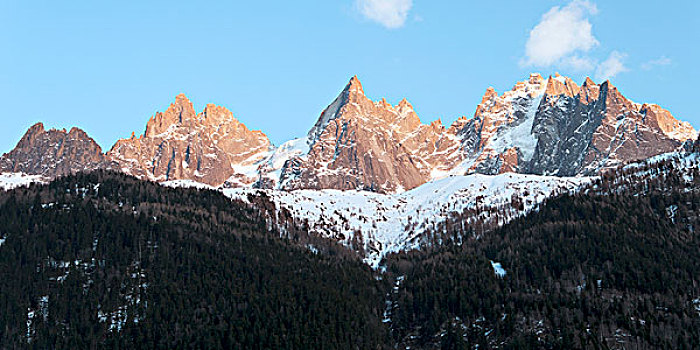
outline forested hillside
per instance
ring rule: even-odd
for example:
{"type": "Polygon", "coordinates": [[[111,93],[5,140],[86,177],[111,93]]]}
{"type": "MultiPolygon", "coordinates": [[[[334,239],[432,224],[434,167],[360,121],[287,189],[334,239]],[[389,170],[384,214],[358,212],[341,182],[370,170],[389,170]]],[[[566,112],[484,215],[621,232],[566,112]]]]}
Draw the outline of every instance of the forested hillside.
{"type": "Polygon", "coordinates": [[[696,163],[683,163],[674,158],[639,167],[632,167],[612,172],[580,194],[561,196],[548,201],[540,210],[492,232],[453,239],[448,244],[424,251],[394,255],[388,262],[388,269],[396,278],[399,288],[391,294],[391,333],[396,342],[413,347],[442,348],[540,348],[563,349],[581,348],[604,349],[694,349],[700,347],[700,180],[696,163]]]}
{"type": "Polygon", "coordinates": [[[552,197],[536,210],[500,228],[486,231],[460,224],[458,215],[431,235],[435,243],[421,250],[392,254],[374,271],[348,248],[306,233],[303,224],[295,227],[290,215],[263,196],[252,196],[245,202],[233,201],[216,191],[165,187],[116,173],[100,171],[60,178],[50,183],[0,193],[0,343],[6,348],[208,348],[281,349],[691,349],[700,348],[700,176],[696,155],[669,157],[612,171],[579,192],[552,197]]]}
{"type": "Polygon", "coordinates": [[[218,192],[166,188],[119,174],[98,172],[61,178],[49,184],[0,193],[0,308],[0,342],[3,348],[21,347],[70,349],[83,348],[243,348],[247,349],[376,348],[387,342],[381,321],[383,284],[375,278],[372,270],[355,259],[349,259],[338,253],[316,254],[289,239],[279,239],[277,232],[268,232],[258,211],[231,201],[218,192]]]}

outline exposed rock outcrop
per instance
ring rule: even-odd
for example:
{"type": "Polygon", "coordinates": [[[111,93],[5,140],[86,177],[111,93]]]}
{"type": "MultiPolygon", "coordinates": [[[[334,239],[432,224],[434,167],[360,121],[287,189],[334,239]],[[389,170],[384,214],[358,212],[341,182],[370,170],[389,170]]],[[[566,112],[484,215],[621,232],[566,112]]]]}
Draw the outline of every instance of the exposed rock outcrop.
{"type": "Polygon", "coordinates": [[[374,102],[365,96],[362,86],[357,77],[353,77],[338,97],[323,112],[305,140],[309,150],[291,157],[284,163],[279,179],[278,187],[284,189],[354,189],[381,192],[394,192],[414,188],[428,181],[437,164],[449,164],[453,157],[460,157],[459,145],[456,139],[448,133],[439,121],[429,124],[422,124],[410,103],[404,99],[394,107],[384,100],[374,102]]]}
{"type": "Polygon", "coordinates": [[[492,88],[487,89],[472,118],[460,118],[447,128],[439,121],[423,124],[411,104],[405,99],[393,106],[385,100],[373,101],[366,97],[361,82],[354,76],[339,95],[322,113],[306,137],[289,141],[275,149],[263,132],[249,130],[225,108],[209,104],[199,115],[185,95],[178,95],[165,112],[159,112],[149,119],[144,134],[117,141],[107,154],[102,154],[99,146],[80,129],[46,131],[40,123],[30,128],[14,150],[0,158],[0,171],[21,172],[51,177],[72,172],[104,168],[113,168],[138,177],[155,181],[190,180],[214,186],[234,187],[249,186],[289,190],[312,189],[365,190],[383,193],[400,192],[446,176],[475,173],[496,174],[507,172],[564,176],[595,174],[605,169],[682,148],[691,150],[698,135],[690,124],[677,120],[666,110],[654,104],[637,104],[628,99],[608,81],[598,85],[588,77],[580,87],[569,78],[558,75],[546,79],[537,73],[500,95],[492,88]]]}
{"type": "Polygon", "coordinates": [[[0,159],[0,172],[16,172],[53,177],[81,171],[92,170],[99,168],[109,168],[110,164],[106,159],[99,145],[82,130],[75,127],[68,131],[64,129],[60,130],[53,129],[45,130],[43,123],[35,123],[24,135],[12,151],[3,155],[0,159]]]}
{"type": "Polygon", "coordinates": [[[259,131],[251,131],[236,119],[230,111],[223,107],[208,104],[202,113],[196,114],[192,103],[181,93],[165,112],[158,112],[148,121],[145,133],[137,138],[132,134],[132,138],[119,140],[107,154],[109,158],[115,161],[123,172],[139,177],[157,181],[180,180],[192,180],[214,186],[226,184],[230,186],[248,185],[257,180],[257,170],[259,163],[271,153],[272,147],[266,135],[259,131]]]}

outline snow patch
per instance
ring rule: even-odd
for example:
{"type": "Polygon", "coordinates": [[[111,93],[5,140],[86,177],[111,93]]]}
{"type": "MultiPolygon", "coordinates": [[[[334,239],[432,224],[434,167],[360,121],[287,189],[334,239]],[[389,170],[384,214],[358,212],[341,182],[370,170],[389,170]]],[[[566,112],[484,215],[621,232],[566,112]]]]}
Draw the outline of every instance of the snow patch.
{"type": "Polygon", "coordinates": [[[335,239],[350,247],[357,232],[361,234],[362,251],[366,252],[365,262],[376,269],[383,257],[389,253],[420,248],[424,238],[424,233],[434,231],[447,220],[450,213],[461,213],[466,209],[508,207],[518,197],[523,207],[513,209],[511,216],[494,218],[485,209],[481,215],[486,219],[497,220],[499,225],[530,211],[556,192],[573,191],[590,182],[592,178],[580,177],[569,178],[508,173],[493,176],[477,174],[462,176],[453,176],[429,182],[406,192],[395,194],[383,194],[353,190],[304,190],[286,191],[243,188],[224,189],[220,190],[230,198],[246,201],[249,194],[254,195],[264,192],[279,207],[285,208],[298,220],[309,220],[309,231],[324,237],[335,239]]]}
{"type": "Polygon", "coordinates": [[[32,183],[47,183],[48,179],[40,175],[31,175],[19,172],[15,173],[7,172],[0,174],[0,189],[5,190],[10,190],[15,188],[28,186],[32,183]]]}
{"type": "Polygon", "coordinates": [[[500,278],[501,278],[505,277],[506,273],[506,271],[502,266],[500,262],[498,262],[490,261],[491,264],[495,274],[500,278]]]}

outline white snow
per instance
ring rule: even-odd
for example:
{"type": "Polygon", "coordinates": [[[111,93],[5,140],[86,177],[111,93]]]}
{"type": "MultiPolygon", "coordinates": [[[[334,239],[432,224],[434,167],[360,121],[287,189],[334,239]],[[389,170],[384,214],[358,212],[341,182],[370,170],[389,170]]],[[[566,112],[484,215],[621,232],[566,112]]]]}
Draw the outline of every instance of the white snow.
{"type": "MultiPolygon", "coordinates": [[[[505,93],[503,98],[508,102],[508,106],[514,109],[524,109],[525,115],[524,119],[501,129],[497,133],[492,139],[488,141],[488,147],[498,153],[502,153],[507,149],[513,147],[517,147],[523,155],[523,160],[529,161],[534,154],[537,143],[537,137],[532,132],[533,123],[539,106],[544,95],[546,84],[535,85],[527,83],[527,89],[511,91],[505,93]],[[528,96],[534,93],[534,98],[528,96]],[[524,102],[518,102],[519,100],[524,102]]],[[[515,110],[508,112],[514,114],[515,110]]]]}
{"type": "Polygon", "coordinates": [[[451,213],[461,213],[467,209],[483,209],[478,212],[478,218],[502,224],[533,209],[540,203],[556,192],[572,191],[589,182],[591,178],[579,177],[567,178],[508,173],[494,176],[476,174],[464,176],[453,176],[427,183],[419,187],[402,193],[386,195],[363,191],[317,190],[300,190],[292,191],[264,190],[245,188],[222,189],[223,193],[231,198],[247,201],[247,195],[264,192],[280,207],[286,208],[296,219],[309,221],[309,230],[322,236],[336,239],[349,246],[356,232],[360,232],[366,257],[365,262],[376,268],[387,253],[419,248],[424,238],[424,233],[438,229],[451,213]],[[521,198],[523,210],[511,208],[510,215],[495,216],[486,209],[509,206],[513,198],[521,198]]]}
{"type": "Polygon", "coordinates": [[[490,261],[496,275],[501,278],[505,277],[506,273],[506,271],[502,266],[500,262],[498,262],[490,261]]]}
{"type": "Polygon", "coordinates": [[[288,159],[298,156],[306,155],[309,151],[309,146],[307,138],[297,138],[292,140],[291,140],[284,143],[275,150],[271,157],[269,161],[273,169],[280,169],[288,159]]]}
{"type": "Polygon", "coordinates": [[[190,188],[205,189],[216,190],[216,188],[206,184],[192,180],[173,180],[169,181],[160,182],[159,184],[166,187],[175,188],[190,188]]]}
{"type": "Polygon", "coordinates": [[[0,174],[0,190],[10,190],[19,187],[27,186],[32,183],[45,183],[49,180],[39,175],[30,175],[19,172],[15,173],[6,172],[0,174]]]}

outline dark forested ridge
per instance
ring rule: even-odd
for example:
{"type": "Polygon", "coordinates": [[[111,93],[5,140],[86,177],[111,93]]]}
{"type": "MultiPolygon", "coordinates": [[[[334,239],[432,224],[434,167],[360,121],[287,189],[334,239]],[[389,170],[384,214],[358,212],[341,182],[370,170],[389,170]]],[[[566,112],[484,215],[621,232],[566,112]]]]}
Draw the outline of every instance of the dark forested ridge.
{"type": "Polygon", "coordinates": [[[700,174],[698,167],[679,167],[675,160],[667,160],[648,166],[612,171],[580,194],[560,196],[548,201],[540,210],[487,234],[454,238],[451,243],[422,251],[394,255],[388,262],[388,271],[400,278],[398,291],[391,296],[393,314],[391,333],[396,342],[416,348],[469,348],[540,349],[698,349],[700,345],[700,174]],[[496,277],[491,261],[500,263],[507,273],[503,278],[496,277]]]}
{"type": "Polygon", "coordinates": [[[3,348],[224,348],[263,349],[579,349],[700,349],[700,175],[696,162],[690,165],[672,159],[613,171],[578,194],[562,195],[547,201],[539,210],[495,230],[435,233],[443,244],[389,256],[379,271],[373,271],[346,249],[331,242],[306,235],[302,229],[278,221],[270,225],[270,214],[276,210],[264,197],[248,198],[252,204],[233,202],[216,191],[168,188],[115,173],[98,172],[68,176],[46,184],[0,193],[0,342],[3,348]],[[500,277],[495,272],[500,265],[506,272],[500,277]]]}
{"type": "Polygon", "coordinates": [[[5,240],[0,249],[0,343],[4,348],[23,347],[46,348],[170,348],[323,349],[376,348],[387,342],[381,320],[383,287],[369,267],[337,254],[315,254],[266,230],[258,212],[240,203],[233,203],[218,192],[189,189],[171,189],[118,174],[98,172],[65,177],[46,185],[0,193],[0,233],[5,240]]]}

